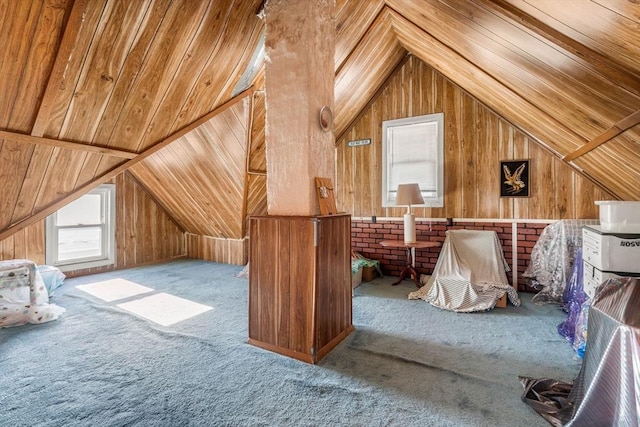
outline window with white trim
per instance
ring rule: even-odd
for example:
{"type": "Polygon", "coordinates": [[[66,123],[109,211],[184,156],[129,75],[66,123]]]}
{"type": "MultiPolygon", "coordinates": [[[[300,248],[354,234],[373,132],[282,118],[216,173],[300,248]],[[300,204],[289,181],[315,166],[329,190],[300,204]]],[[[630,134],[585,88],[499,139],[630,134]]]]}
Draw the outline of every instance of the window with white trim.
{"type": "Polygon", "coordinates": [[[115,263],[115,184],[103,184],[62,208],[47,218],[46,223],[46,261],[48,265],[53,265],[64,271],[69,271],[111,265],[115,263]]]}
{"type": "Polygon", "coordinates": [[[422,206],[435,207],[443,207],[444,185],[444,140],[443,113],[427,115],[384,121],[382,125],[382,207],[395,207],[397,188],[399,184],[418,183],[425,202],[422,206]]]}

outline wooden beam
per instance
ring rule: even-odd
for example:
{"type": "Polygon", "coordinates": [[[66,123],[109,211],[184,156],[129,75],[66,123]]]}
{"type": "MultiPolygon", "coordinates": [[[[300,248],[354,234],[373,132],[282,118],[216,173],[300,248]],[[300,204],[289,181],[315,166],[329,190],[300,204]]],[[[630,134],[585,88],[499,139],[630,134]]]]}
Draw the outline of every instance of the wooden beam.
{"type": "Polygon", "coordinates": [[[564,157],[562,161],[569,162],[591,151],[601,145],[607,142],[634,126],[640,123],[640,110],[638,110],[613,125],[613,126],[602,133],[589,142],[564,157]]]}
{"type": "Polygon", "coordinates": [[[44,145],[68,149],[83,151],[118,157],[129,159],[134,159],[137,155],[136,153],[99,146],[80,143],[50,138],[35,136],[13,132],[12,131],[0,130],[0,139],[5,139],[13,141],[40,145],[44,145]]]}
{"type": "Polygon", "coordinates": [[[209,120],[226,110],[238,102],[242,102],[243,98],[247,96],[252,96],[253,87],[251,87],[217,108],[167,137],[161,140],[140,154],[89,182],[79,187],[61,199],[47,206],[30,216],[12,225],[6,229],[0,232],[0,241],[25,228],[45,218],[54,212],[83,195],[90,190],[107,181],[133,166],[148,157],[154,154],[209,120]]]}
{"type": "Polygon", "coordinates": [[[86,8],[88,4],[88,0],[74,0],[73,6],[66,25],[64,33],[40,106],[34,125],[31,132],[32,136],[43,136],[49,121],[54,104],[55,99],[63,82],[68,63],[74,50],[81,27],[84,20],[86,8]]]}

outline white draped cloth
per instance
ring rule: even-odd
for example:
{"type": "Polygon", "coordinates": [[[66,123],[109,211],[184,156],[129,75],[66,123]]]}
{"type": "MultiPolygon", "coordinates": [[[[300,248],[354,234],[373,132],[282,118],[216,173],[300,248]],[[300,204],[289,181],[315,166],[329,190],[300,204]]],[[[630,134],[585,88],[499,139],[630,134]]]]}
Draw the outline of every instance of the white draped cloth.
{"type": "Polygon", "coordinates": [[[27,323],[37,324],[55,320],[63,313],[65,309],[49,302],[49,294],[35,263],[25,259],[0,261],[0,328],[23,325],[27,323]]]}
{"type": "Polygon", "coordinates": [[[409,294],[409,299],[422,299],[437,307],[448,310],[460,312],[486,311],[494,308],[498,300],[506,293],[511,303],[516,306],[520,305],[517,292],[508,282],[505,272],[510,270],[503,253],[500,241],[495,231],[473,230],[448,230],[442,249],[432,275],[421,277],[421,282],[426,283],[419,290],[409,294]]]}

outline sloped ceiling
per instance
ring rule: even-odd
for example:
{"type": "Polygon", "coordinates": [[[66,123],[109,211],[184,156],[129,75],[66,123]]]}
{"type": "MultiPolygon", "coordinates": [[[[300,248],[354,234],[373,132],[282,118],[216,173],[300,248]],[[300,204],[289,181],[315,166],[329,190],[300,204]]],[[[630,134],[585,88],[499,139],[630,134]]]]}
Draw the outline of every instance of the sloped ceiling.
{"type": "MultiPolygon", "coordinates": [[[[244,215],[264,210],[264,134],[258,127],[264,120],[264,101],[259,75],[255,88],[232,100],[259,42],[265,23],[257,16],[262,0],[169,1],[165,0],[42,0],[24,1],[0,0],[1,41],[4,48],[0,53],[0,169],[0,239],[37,220],[127,168],[184,229],[192,233],[235,238],[245,236],[244,215]]],[[[621,199],[640,200],[640,35],[640,4],[627,0],[392,0],[369,1],[337,0],[335,7],[336,31],[334,132],[343,134],[408,53],[415,55],[529,135],[533,139],[621,199]]]]}

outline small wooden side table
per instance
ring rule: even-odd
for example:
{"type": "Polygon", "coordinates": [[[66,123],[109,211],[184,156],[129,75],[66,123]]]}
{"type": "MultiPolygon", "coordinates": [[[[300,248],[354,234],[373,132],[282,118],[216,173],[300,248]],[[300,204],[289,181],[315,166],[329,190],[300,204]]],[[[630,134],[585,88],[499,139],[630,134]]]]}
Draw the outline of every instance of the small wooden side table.
{"type": "Polygon", "coordinates": [[[421,286],[419,282],[417,273],[414,267],[414,262],[412,254],[412,249],[417,248],[419,249],[439,247],[441,243],[432,241],[417,241],[408,243],[401,240],[384,240],[379,242],[380,245],[384,247],[395,248],[402,248],[406,249],[406,267],[402,270],[399,279],[395,282],[391,284],[394,286],[402,282],[407,276],[412,279],[413,279],[417,287],[421,286]]]}

